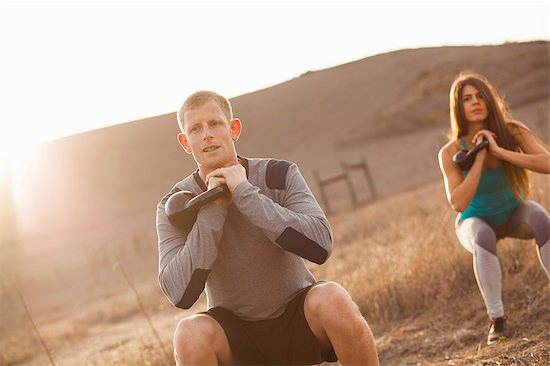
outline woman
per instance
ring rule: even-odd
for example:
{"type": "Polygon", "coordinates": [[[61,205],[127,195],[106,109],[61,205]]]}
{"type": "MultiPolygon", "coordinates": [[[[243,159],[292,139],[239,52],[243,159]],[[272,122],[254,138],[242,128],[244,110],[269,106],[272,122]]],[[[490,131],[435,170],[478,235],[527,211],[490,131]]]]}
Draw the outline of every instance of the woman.
{"type": "Polygon", "coordinates": [[[477,282],[485,303],[491,323],[486,344],[494,344],[507,338],[505,314],[501,296],[501,271],[495,244],[504,237],[535,239],[542,266],[550,279],[550,220],[547,212],[541,205],[529,199],[530,185],[527,170],[550,175],[550,154],[533,133],[526,126],[510,117],[505,103],[485,77],[475,73],[462,73],[453,82],[450,92],[450,118],[452,134],[450,141],[438,151],[439,164],[444,177],[447,198],[453,209],[459,212],[455,225],[457,237],[464,248],[473,254],[473,266],[477,282]],[[462,149],[470,150],[484,140],[488,140],[488,147],[480,150],[470,168],[463,172],[453,160],[453,156],[462,149]]]}

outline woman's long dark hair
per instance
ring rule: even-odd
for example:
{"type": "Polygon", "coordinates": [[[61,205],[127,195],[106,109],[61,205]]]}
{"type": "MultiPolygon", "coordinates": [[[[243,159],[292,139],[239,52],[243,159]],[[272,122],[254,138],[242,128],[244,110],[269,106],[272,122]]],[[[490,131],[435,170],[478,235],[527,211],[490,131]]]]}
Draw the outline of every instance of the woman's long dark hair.
{"type": "MultiPolygon", "coordinates": [[[[451,133],[453,137],[457,139],[462,136],[467,135],[469,123],[466,119],[462,101],[463,94],[463,90],[466,85],[471,85],[477,88],[488,108],[488,115],[485,128],[495,133],[497,142],[499,146],[511,151],[522,152],[520,147],[509,131],[506,124],[514,122],[509,113],[509,109],[504,100],[484,76],[473,72],[462,72],[455,79],[450,90],[450,113],[451,133]]],[[[519,198],[523,200],[527,199],[530,195],[530,184],[529,177],[526,170],[505,161],[503,163],[506,178],[513,193],[519,198]]]]}

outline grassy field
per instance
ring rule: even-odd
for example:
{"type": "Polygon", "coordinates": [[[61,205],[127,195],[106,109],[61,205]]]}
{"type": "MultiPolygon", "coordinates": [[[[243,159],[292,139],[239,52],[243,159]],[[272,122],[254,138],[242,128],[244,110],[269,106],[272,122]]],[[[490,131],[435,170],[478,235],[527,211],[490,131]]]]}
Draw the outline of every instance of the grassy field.
{"type": "MultiPolygon", "coordinates": [[[[348,289],[373,327],[382,365],[547,365],[550,358],[550,286],[537,257],[534,242],[508,239],[499,242],[499,254],[503,271],[503,296],[513,337],[511,341],[489,348],[484,344],[488,325],[484,304],[477,288],[473,272],[471,255],[461,247],[454,235],[454,215],[445,200],[442,184],[430,184],[414,191],[368,206],[355,213],[348,213],[331,219],[335,229],[337,250],[327,266],[316,272],[318,276],[337,280],[348,289]]],[[[544,206],[548,207],[549,179],[538,179],[534,195],[544,206]]]]}
{"type": "MultiPolygon", "coordinates": [[[[456,240],[453,228],[455,215],[445,200],[442,183],[437,182],[329,218],[334,230],[335,251],[328,262],[320,267],[308,264],[317,278],[341,283],[352,295],[373,329],[382,365],[548,365],[550,358],[550,286],[537,258],[534,241],[504,240],[498,245],[503,271],[503,295],[513,337],[507,342],[491,347],[485,346],[487,323],[484,306],[473,275],[471,257],[456,240]]],[[[205,308],[204,296],[188,312],[173,308],[161,293],[157,281],[157,257],[154,231],[140,234],[121,242],[78,243],[54,249],[19,248],[11,253],[4,252],[1,285],[0,365],[60,365],[173,365],[171,339],[178,319],[205,308]]],[[[535,199],[550,210],[550,181],[547,177],[535,176],[535,199]]]]}

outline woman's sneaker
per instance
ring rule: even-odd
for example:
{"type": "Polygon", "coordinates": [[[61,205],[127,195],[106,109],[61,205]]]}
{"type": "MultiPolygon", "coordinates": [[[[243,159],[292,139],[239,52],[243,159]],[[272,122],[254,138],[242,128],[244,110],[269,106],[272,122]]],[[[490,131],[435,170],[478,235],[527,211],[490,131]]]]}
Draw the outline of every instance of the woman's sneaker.
{"type": "Polygon", "coordinates": [[[487,341],[487,345],[492,345],[501,342],[506,341],[508,337],[506,322],[507,320],[507,316],[496,318],[490,318],[490,324],[488,336],[487,341]]]}

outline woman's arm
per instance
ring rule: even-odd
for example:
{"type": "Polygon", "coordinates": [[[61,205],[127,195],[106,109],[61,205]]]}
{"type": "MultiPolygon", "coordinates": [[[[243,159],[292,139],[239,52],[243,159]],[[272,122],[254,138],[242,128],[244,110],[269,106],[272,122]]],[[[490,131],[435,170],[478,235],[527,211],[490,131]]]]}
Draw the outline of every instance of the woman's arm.
{"type": "Polygon", "coordinates": [[[465,179],[461,170],[452,160],[452,155],[458,151],[453,147],[453,143],[449,143],[442,148],[438,155],[439,164],[444,178],[446,192],[448,201],[454,209],[459,212],[465,211],[473,198],[477,189],[481,175],[486,154],[486,149],[481,150],[476,156],[476,159],[465,179]]]}
{"type": "Polygon", "coordinates": [[[508,150],[499,146],[496,142],[485,130],[478,132],[478,135],[482,135],[489,140],[489,153],[497,158],[508,162],[519,167],[531,170],[539,173],[550,174],[550,153],[541,143],[532,132],[526,126],[519,122],[507,122],[507,127],[513,137],[519,145],[523,153],[508,150]]]}

